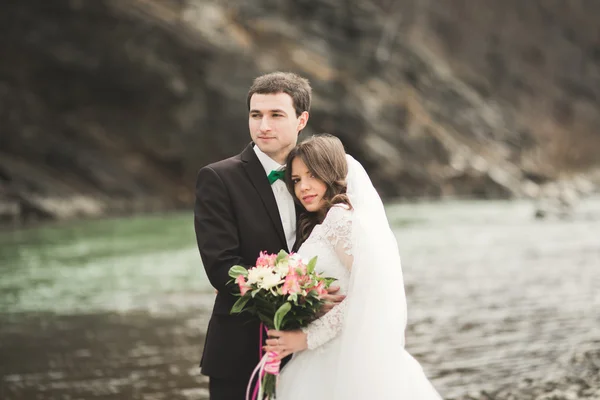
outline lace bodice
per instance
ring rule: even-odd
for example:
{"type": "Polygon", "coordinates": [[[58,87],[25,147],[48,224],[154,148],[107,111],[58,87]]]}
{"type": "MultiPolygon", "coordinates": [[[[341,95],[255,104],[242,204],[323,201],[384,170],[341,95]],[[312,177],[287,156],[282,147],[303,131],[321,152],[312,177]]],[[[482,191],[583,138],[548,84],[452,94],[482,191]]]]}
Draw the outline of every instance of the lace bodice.
{"type": "MultiPolygon", "coordinates": [[[[344,205],[335,205],[328,212],[322,224],[315,226],[309,238],[303,243],[297,253],[306,258],[318,257],[316,270],[324,276],[331,277],[338,279],[335,284],[340,286],[339,294],[346,294],[348,287],[353,258],[352,253],[352,216],[353,212],[344,205]]],[[[333,339],[341,331],[346,301],[342,302],[320,318],[312,322],[303,330],[307,335],[308,349],[316,349],[333,339]]]]}

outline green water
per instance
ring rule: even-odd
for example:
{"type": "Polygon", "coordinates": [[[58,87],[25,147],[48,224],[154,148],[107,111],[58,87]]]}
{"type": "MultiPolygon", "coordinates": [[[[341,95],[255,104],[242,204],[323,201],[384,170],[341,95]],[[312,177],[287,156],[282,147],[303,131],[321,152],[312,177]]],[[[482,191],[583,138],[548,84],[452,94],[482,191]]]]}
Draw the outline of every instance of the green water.
{"type": "MultiPolygon", "coordinates": [[[[16,399],[30,399],[42,386],[58,397],[80,393],[76,398],[102,398],[104,392],[92,393],[94,387],[109,388],[115,378],[121,384],[125,398],[143,398],[129,393],[137,387],[152,387],[165,398],[206,399],[206,382],[196,370],[215,294],[206,279],[195,242],[192,214],[186,213],[53,224],[35,228],[0,231],[0,357],[9,360],[0,372],[16,399]],[[121,376],[145,376],[149,365],[154,365],[145,381],[121,376]],[[82,354],[90,354],[87,365],[81,366],[82,354]]],[[[452,396],[515,382],[515,375],[536,379],[563,374],[569,359],[587,348],[599,348],[600,326],[597,318],[600,300],[600,198],[582,200],[569,218],[533,219],[534,205],[526,201],[459,201],[439,203],[388,204],[387,213],[400,247],[408,306],[407,348],[421,363],[440,392],[452,396]]]]}
{"type": "MultiPolygon", "coordinates": [[[[72,222],[0,232],[0,313],[25,312],[86,313],[100,311],[164,310],[194,308],[209,309],[214,297],[205,275],[196,246],[191,213],[177,213],[168,215],[72,222]]],[[[438,281],[439,277],[465,273],[482,286],[488,283],[479,277],[489,274],[489,268],[518,269],[528,261],[534,269],[535,259],[530,256],[537,253],[542,257],[559,249],[563,249],[551,262],[566,266],[567,260],[580,257],[576,250],[591,251],[584,264],[593,264],[598,254],[593,249],[600,246],[600,239],[593,238],[600,225],[597,219],[588,218],[600,215],[600,201],[595,200],[582,205],[571,220],[551,219],[547,221],[534,221],[532,205],[527,202],[483,201],[406,204],[388,204],[387,209],[388,216],[397,236],[402,255],[406,284],[453,293],[453,286],[438,281]]]]}
{"type": "Polygon", "coordinates": [[[170,215],[101,220],[97,221],[82,221],[0,233],[0,270],[2,277],[0,284],[0,312],[52,311],[58,313],[72,313],[105,310],[126,310],[138,308],[152,300],[171,293],[186,293],[206,289],[206,280],[195,243],[191,216],[187,214],[170,214],[170,215]]]}

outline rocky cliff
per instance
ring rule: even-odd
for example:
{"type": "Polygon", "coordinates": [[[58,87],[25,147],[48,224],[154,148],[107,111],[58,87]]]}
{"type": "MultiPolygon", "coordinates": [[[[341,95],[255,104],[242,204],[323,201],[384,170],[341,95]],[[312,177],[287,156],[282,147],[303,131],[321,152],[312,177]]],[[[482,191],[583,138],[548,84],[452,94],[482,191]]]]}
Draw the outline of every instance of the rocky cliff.
{"type": "Polygon", "coordinates": [[[310,78],[315,93],[309,126],[304,135],[326,131],[340,136],[350,152],[364,163],[383,195],[406,198],[457,195],[484,197],[535,196],[541,183],[588,172],[600,163],[600,43],[600,2],[582,0],[480,1],[449,0],[441,3],[427,0],[259,0],[248,2],[217,0],[26,0],[2,5],[0,25],[0,215],[19,219],[52,218],[189,207],[192,203],[195,172],[204,164],[237,153],[248,141],[245,94],[254,76],[273,70],[291,70],[310,78]]]}

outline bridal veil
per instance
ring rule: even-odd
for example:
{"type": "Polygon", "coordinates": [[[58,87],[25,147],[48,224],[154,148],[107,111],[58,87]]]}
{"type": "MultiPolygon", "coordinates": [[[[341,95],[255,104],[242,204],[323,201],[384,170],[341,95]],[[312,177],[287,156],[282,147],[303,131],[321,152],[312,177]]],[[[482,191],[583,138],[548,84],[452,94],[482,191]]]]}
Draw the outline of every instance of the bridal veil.
{"type": "Polygon", "coordinates": [[[381,199],[362,165],[351,156],[347,155],[349,171],[347,181],[348,185],[347,194],[354,209],[352,225],[352,250],[353,260],[342,334],[341,353],[334,385],[335,399],[372,399],[437,400],[441,398],[425,376],[420,365],[405,349],[405,329],[407,321],[407,309],[402,270],[397,241],[390,227],[381,199]]]}

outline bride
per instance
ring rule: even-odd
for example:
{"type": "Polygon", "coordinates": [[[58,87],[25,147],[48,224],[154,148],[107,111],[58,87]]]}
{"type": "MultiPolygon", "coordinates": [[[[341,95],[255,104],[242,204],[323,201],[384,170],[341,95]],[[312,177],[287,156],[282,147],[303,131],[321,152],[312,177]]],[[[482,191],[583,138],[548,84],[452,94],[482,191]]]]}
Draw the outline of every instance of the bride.
{"type": "Polygon", "coordinates": [[[405,351],[404,333],[407,317],[406,303],[400,259],[396,240],[389,226],[382,202],[365,170],[354,158],[345,154],[342,143],[332,135],[313,136],[295,147],[287,158],[286,182],[290,191],[305,209],[298,223],[298,253],[306,259],[318,255],[317,269],[325,275],[337,278],[341,293],[347,297],[330,311],[300,331],[270,331],[265,350],[277,352],[280,359],[293,354],[292,360],[284,367],[280,375],[277,390],[277,400],[366,399],[437,400],[442,399],[425,376],[419,363],[405,351]]]}

